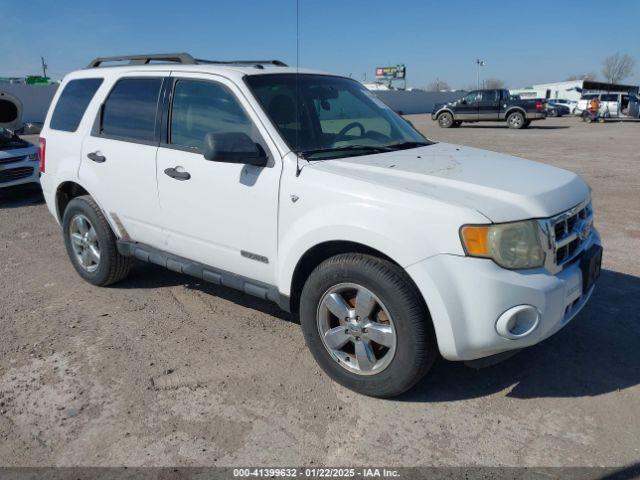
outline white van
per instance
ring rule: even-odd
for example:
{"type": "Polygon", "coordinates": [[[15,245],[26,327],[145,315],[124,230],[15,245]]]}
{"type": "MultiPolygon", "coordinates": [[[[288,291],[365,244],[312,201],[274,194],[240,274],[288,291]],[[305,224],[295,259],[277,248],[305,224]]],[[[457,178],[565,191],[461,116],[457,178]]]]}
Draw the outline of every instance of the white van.
{"type": "Polygon", "coordinates": [[[601,106],[600,111],[602,116],[609,117],[620,117],[628,115],[629,101],[629,94],[625,92],[610,92],[606,93],[588,93],[582,95],[574,112],[575,115],[581,115],[583,111],[587,109],[590,101],[595,98],[599,99],[601,106]]]}

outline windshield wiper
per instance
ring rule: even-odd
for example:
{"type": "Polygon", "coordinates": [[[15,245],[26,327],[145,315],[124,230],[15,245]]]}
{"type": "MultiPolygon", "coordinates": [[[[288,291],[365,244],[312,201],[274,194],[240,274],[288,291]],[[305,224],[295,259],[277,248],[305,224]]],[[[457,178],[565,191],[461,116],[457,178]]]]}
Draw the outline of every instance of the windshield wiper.
{"type": "Polygon", "coordinates": [[[413,141],[407,141],[403,142],[385,145],[384,147],[388,149],[387,151],[415,148],[432,145],[432,143],[413,141]]]}
{"type": "Polygon", "coordinates": [[[350,151],[357,150],[355,151],[374,152],[376,153],[393,151],[394,149],[387,146],[356,145],[349,145],[347,146],[326,148],[320,149],[316,149],[308,150],[300,152],[301,155],[306,158],[307,156],[316,154],[320,153],[337,152],[350,151]]]}

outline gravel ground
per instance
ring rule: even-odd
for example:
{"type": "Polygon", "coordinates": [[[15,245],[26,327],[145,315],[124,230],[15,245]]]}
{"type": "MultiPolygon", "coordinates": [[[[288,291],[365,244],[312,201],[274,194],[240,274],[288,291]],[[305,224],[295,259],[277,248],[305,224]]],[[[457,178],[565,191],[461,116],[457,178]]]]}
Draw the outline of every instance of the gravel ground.
{"type": "Polygon", "coordinates": [[[443,130],[425,116],[409,116],[410,121],[434,139],[514,154],[577,171],[592,185],[597,224],[605,245],[604,273],[588,307],[566,328],[547,341],[495,366],[476,371],[460,363],[439,361],[430,376],[404,397],[390,401],[365,398],[338,386],[322,374],[307,351],[297,321],[270,304],[148,265],[138,265],[128,280],[111,288],[96,288],[80,280],[67,259],[59,229],[35,189],[11,189],[0,194],[0,465],[109,465],[355,465],[529,465],[628,465],[640,460],[640,257],[640,123],[583,124],[574,118],[549,119],[521,132],[490,124],[443,130]]]}

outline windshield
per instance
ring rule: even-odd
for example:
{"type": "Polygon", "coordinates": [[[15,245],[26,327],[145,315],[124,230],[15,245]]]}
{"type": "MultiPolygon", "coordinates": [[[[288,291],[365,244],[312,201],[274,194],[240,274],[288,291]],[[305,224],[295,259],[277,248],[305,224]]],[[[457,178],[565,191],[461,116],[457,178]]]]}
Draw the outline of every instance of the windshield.
{"type": "Polygon", "coordinates": [[[326,75],[304,74],[266,74],[249,76],[245,79],[257,99],[291,149],[306,158],[316,160],[383,152],[429,145],[429,141],[361,84],[350,79],[326,75]]]}

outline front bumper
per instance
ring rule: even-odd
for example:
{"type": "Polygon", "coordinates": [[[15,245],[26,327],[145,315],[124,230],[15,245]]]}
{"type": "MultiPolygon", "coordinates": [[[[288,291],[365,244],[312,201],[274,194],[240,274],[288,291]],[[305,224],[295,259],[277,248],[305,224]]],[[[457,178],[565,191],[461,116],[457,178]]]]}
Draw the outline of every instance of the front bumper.
{"type": "MultiPolygon", "coordinates": [[[[406,269],[424,296],[432,318],[441,355],[450,360],[472,360],[533,345],[551,336],[567,324],[585,306],[593,291],[593,286],[586,292],[582,292],[582,272],[576,260],[555,275],[542,268],[538,269],[516,271],[503,269],[490,260],[444,254],[431,257],[406,269]],[[521,306],[530,306],[538,312],[538,322],[531,332],[519,338],[507,338],[498,333],[498,321],[504,313],[521,306]]],[[[592,245],[602,243],[595,229],[585,247],[585,251],[592,245]]]]}
{"type": "Polygon", "coordinates": [[[39,183],[40,172],[38,160],[33,160],[7,161],[11,158],[5,158],[0,164],[0,188],[2,188],[31,183],[39,183]]]}

